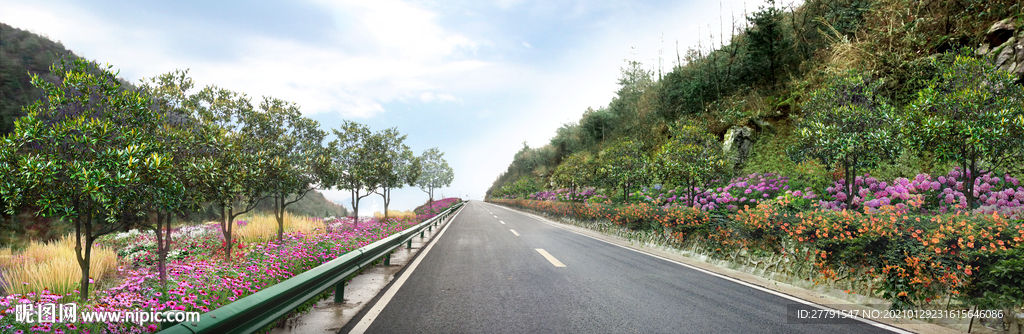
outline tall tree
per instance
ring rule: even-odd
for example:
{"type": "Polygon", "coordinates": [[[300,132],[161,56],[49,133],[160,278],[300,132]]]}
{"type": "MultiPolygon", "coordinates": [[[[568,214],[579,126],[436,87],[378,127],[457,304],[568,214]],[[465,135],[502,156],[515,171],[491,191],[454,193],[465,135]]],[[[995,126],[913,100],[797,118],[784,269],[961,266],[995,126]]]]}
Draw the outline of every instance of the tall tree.
{"type": "Polygon", "coordinates": [[[264,137],[268,144],[270,165],[267,165],[269,198],[274,201],[274,212],[278,227],[277,239],[283,241],[284,219],[287,206],[296,203],[322,183],[323,175],[327,166],[327,152],[323,146],[326,133],[318,128],[320,123],[302,116],[297,105],[274,98],[265,98],[260,107],[261,111],[269,115],[270,127],[264,137]]]}
{"type": "Polygon", "coordinates": [[[570,199],[575,200],[576,193],[581,188],[589,185],[594,181],[597,171],[597,166],[593,161],[583,154],[574,154],[563,160],[552,175],[552,181],[557,185],[570,188],[570,199]]]}
{"type": "Polygon", "coordinates": [[[1016,78],[1010,73],[996,68],[988,61],[972,57],[971,50],[965,48],[934,60],[938,73],[925,89],[919,92],[918,97],[910,106],[913,121],[916,125],[910,135],[916,145],[932,148],[939,160],[957,162],[964,172],[963,190],[969,209],[976,207],[975,182],[986,167],[1000,167],[992,163],[1024,147],[1024,88],[1014,82],[1016,78]]]}
{"type": "Polygon", "coordinates": [[[269,165],[269,147],[263,136],[269,132],[270,116],[254,110],[247,96],[213,86],[207,86],[195,95],[196,119],[216,133],[213,155],[202,164],[197,166],[203,171],[192,176],[202,179],[203,191],[219,208],[221,233],[225,239],[224,246],[225,258],[230,261],[233,244],[233,228],[235,218],[253,210],[267,194],[267,179],[265,166],[269,165]]]}
{"type": "Polygon", "coordinates": [[[755,83],[761,83],[774,86],[782,69],[787,50],[792,43],[791,38],[783,27],[783,11],[775,6],[775,0],[769,0],[766,6],[762,6],[759,11],[746,18],[750,25],[746,30],[746,37],[748,53],[748,58],[744,61],[750,66],[748,70],[755,83]]]}
{"type": "Polygon", "coordinates": [[[877,91],[883,82],[877,81],[870,83],[854,70],[830,76],[825,87],[814,92],[804,106],[804,118],[798,125],[798,129],[805,153],[828,164],[838,163],[845,171],[845,181],[846,207],[852,208],[855,194],[854,182],[858,169],[870,168],[883,159],[891,158],[897,154],[900,147],[900,134],[896,127],[897,116],[893,107],[877,91]]]}
{"type": "Polygon", "coordinates": [[[93,243],[99,237],[119,230],[141,219],[133,209],[146,180],[165,172],[172,157],[154,145],[154,134],[158,132],[162,116],[150,108],[145,96],[123,88],[110,68],[80,59],[72,60],[63,59],[51,68],[51,73],[59,79],[57,85],[47,82],[33,74],[32,84],[43,90],[43,98],[26,108],[27,115],[15,122],[15,131],[4,138],[8,161],[2,173],[25,181],[18,183],[5,182],[4,198],[9,203],[26,203],[38,208],[37,216],[60,218],[75,225],[75,254],[82,273],[79,290],[81,300],[88,300],[90,285],[90,263],[93,243]],[[10,184],[25,186],[21,189],[6,188],[10,184]],[[25,195],[14,195],[12,190],[19,191],[25,195]]]}
{"type": "Polygon", "coordinates": [[[443,158],[443,153],[436,147],[425,150],[419,158],[422,169],[419,179],[415,182],[418,187],[429,195],[428,201],[431,206],[434,196],[434,190],[450,185],[454,178],[454,173],[452,169],[443,158]]]}
{"type": "Polygon", "coordinates": [[[216,133],[196,119],[196,98],[189,92],[194,86],[192,79],[187,76],[187,71],[175,71],[142,81],[139,87],[149,98],[154,108],[164,116],[165,121],[154,143],[160,151],[169,153],[173,159],[169,161],[170,167],[167,173],[154,175],[146,183],[148,187],[143,193],[138,211],[148,213],[148,227],[153,229],[157,245],[157,267],[161,284],[165,290],[167,286],[167,275],[166,271],[167,256],[172,244],[171,233],[171,225],[174,215],[182,215],[187,211],[199,210],[207,201],[207,195],[202,190],[208,186],[202,182],[211,181],[201,176],[209,169],[209,161],[215,153],[216,133]]]}
{"type": "Polygon", "coordinates": [[[418,169],[419,163],[409,147],[403,143],[407,135],[399,135],[396,128],[389,128],[374,135],[379,136],[380,144],[380,154],[383,158],[382,163],[376,166],[379,183],[377,188],[384,202],[384,216],[387,220],[392,190],[410,183],[410,178],[414,182],[419,173],[418,169]]]}
{"type": "Polygon", "coordinates": [[[601,151],[599,159],[601,161],[598,173],[603,176],[610,186],[622,187],[624,201],[629,201],[629,189],[634,186],[642,182],[646,181],[647,157],[640,143],[629,139],[617,141],[605,149],[601,151]]]}
{"type": "Polygon", "coordinates": [[[655,170],[664,182],[683,186],[689,200],[688,206],[692,207],[696,205],[695,199],[698,187],[706,188],[711,181],[717,178],[723,178],[727,170],[722,148],[713,135],[707,132],[707,126],[694,122],[683,122],[671,130],[672,138],[662,146],[655,156],[655,170]]]}
{"type": "Polygon", "coordinates": [[[337,138],[329,143],[331,162],[331,178],[329,184],[350,191],[354,223],[358,225],[359,201],[373,193],[376,180],[373,174],[375,160],[373,156],[374,137],[367,126],[356,122],[344,121],[340,129],[332,130],[337,138]]]}

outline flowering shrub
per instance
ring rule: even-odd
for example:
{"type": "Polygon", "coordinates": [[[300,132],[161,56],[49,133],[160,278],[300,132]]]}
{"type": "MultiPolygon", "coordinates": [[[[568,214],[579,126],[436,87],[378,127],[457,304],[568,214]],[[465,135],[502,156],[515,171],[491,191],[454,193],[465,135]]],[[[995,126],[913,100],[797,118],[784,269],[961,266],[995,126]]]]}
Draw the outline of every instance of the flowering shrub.
{"type": "Polygon", "coordinates": [[[570,189],[563,188],[551,191],[542,191],[534,193],[528,196],[529,199],[547,201],[561,201],[582,202],[588,200],[596,195],[596,188],[586,188],[575,191],[575,192],[570,189]]]}
{"type": "Polygon", "coordinates": [[[462,201],[460,198],[444,198],[446,199],[436,200],[431,203],[427,203],[418,207],[413,210],[417,215],[425,215],[429,217],[432,217],[442,212],[452,206],[462,201]]]}
{"type": "MultiPolygon", "coordinates": [[[[120,285],[96,292],[91,303],[79,306],[79,311],[95,311],[174,310],[207,312],[285,280],[295,275],[327,262],[352,250],[362,247],[419,223],[425,216],[415,218],[407,217],[380,221],[370,218],[362,218],[357,228],[350,218],[334,219],[326,222],[325,226],[330,228],[329,232],[309,234],[288,232],[283,243],[269,242],[250,244],[239,244],[236,261],[225,263],[219,255],[221,248],[219,226],[213,225],[181,227],[172,232],[173,249],[184,252],[180,259],[168,261],[168,286],[166,292],[160,287],[155,267],[134,263],[132,267],[122,266],[118,272],[125,278],[120,285]]],[[[20,331],[100,333],[135,333],[156,332],[157,324],[99,323],[63,323],[33,324],[14,321],[14,305],[32,303],[38,307],[47,302],[66,303],[77,295],[77,291],[63,296],[43,291],[39,293],[13,294],[0,298],[0,305],[5,311],[0,316],[0,331],[7,333],[20,331]]],[[[156,258],[154,247],[138,247],[147,236],[146,232],[133,231],[114,235],[100,241],[134,256],[137,262],[156,258]]]]}
{"type": "MultiPolygon", "coordinates": [[[[958,166],[944,176],[933,178],[926,174],[919,174],[912,180],[899,178],[891,182],[881,182],[867,174],[857,177],[855,183],[856,194],[846,194],[843,180],[837,181],[833,187],[828,187],[826,191],[834,201],[821,200],[820,205],[824,208],[834,210],[850,209],[859,210],[865,207],[874,212],[883,206],[891,205],[901,212],[915,211],[924,214],[945,213],[967,210],[967,199],[964,193],[963,174],[958,166]],[[844,202],[850,195],[854,196],[853,205],[849,209],[844,202]]],[[[1011,219],[1019,219],[1024,217],[1024,188],[1017,179],[1007,174],[1000,178],[988,172],[975,180],[974,192],[978,199],[979,207],[973,209],[975,213],[991,214],[997,212],[1011,219]]]]}
{"type": "MultiPolygon", "coordinates": [[[[697,186],[694,198],[693,207],[704,211],[725,210],[734,212],[744,205],[754,205],[765,200],[774,199],[784,192],[800,198],[811,199],[818,198],[810,188],[802,190],[792,191],[787,184],[789,178],[771,173],[761,174],[756,173],[733,178],[726,186],[702,189],[697,186]]],[[[646,202],[661,206],[690,206],[690,197],[678,188],[669,188],[656,185],[654,187],[642,189],[635,198],[642,202],[646,202]]]]}

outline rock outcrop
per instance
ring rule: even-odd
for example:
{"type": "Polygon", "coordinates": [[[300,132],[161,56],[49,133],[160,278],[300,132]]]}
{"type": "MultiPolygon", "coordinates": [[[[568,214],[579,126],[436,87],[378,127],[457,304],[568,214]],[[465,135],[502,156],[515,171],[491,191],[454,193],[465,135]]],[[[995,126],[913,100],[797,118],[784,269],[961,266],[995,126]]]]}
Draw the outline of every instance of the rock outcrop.
{"type": "Polygon", "coordinates": [[[733,168],[743,163],[749,155],[753,142],[753,137],[754,130],[749,127],[743,126],[733,126],[726,132],[723,143],[723,152],[733,168]]]}
{"type": "Polygon", "coordinates": [[[1013,19],[1005,19],[994,24],[986,33],[985,40],[977,50],[977,55],[982,56],[986,56],[995,61],[995,65],[1000,69],[1010,72],[1016,75],[1018,82],[1024,82],[1024,29],[1014,26],[1013,19]]]}

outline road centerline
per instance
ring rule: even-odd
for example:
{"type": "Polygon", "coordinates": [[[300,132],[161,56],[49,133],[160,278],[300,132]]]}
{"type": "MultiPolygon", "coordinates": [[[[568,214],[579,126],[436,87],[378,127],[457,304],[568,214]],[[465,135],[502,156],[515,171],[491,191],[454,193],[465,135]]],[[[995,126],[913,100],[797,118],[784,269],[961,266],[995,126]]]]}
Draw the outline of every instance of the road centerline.
{"type": "Polygon", "coordinates": [[[518,237],[519,236],[521,235],[513,229],[510,229],[510,230],[514,235],[518,237]]]}
{"type": "Polygon", "coordinates": [[[540,248],[534,249],[544,257],[556,267],[566,267],[565,265],[543,249],[540,248]]]}

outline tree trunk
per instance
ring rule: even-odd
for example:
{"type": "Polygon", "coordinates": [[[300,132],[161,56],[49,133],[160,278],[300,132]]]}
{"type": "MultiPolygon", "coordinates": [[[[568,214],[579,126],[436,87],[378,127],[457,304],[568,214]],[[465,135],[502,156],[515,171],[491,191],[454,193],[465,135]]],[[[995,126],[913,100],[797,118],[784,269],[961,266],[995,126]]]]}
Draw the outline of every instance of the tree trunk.
{"type": "Polygon", "coordinates": [[[232,229],[233,209],[230,205],[225,205],[221,204],[222,218],[221,226],[222,234],[225,240],[224,243],[225,258],[227,262],[231,262],[232,233],[232,229]]]}
{"type": "Polygon", "coordinates": [[[155,218],[154,229],[157,247],[158,261],[157,266],[161,288],[162,291],[166,289],[166,250],[164,240],[163,225],[163,216],[162,212],[158,210],[155,218]]]}
{"type": "Polygon", "coordinates": [[[359,193],[358,189],[353,189],[355,190],[351,190],[352,197],[353,217],[353,221],[354,227],[358,227],[358,223],[359,217],[358,213],[359,209],[358,210],[359,200],[359,193]]]}
{"type": "Polygon", "coordinates": [[[386,188],[382,188],[382,195],[384,203],[384,218],[386,221],[389,217],[388,212],[390,200],[390,189],[386,188]]]}
{"type": "Polygon", "coordinates": [[[277,219],[278,227],[277,239],[279,243],[283,240],[283,236],[284,224],[285,199],[283,194],[276,194],[274,198],[274,210],[276,221],[277,219]]]}
{"type": "MultiPolygon", "coordinates": [[[[90,283],[89,280],[91,252],[93,238],[92,237],[92,206],[87,204],[85,212],[87,212],[83,221],[80,213],[76,220],[76,256],[82,272],[80,283],[80,301],[84,303],[88,300],[90,283]],[[84,226],[84,232],[85,240],[82,239],[83,234],[81,230],[84,226]]],[[[76,210],[78,213],[83,211],[76,210]]]]}

